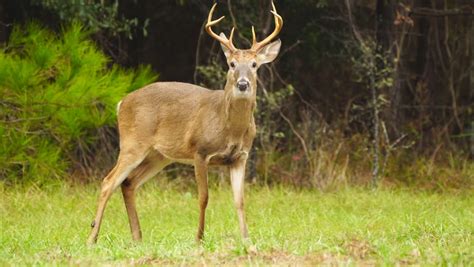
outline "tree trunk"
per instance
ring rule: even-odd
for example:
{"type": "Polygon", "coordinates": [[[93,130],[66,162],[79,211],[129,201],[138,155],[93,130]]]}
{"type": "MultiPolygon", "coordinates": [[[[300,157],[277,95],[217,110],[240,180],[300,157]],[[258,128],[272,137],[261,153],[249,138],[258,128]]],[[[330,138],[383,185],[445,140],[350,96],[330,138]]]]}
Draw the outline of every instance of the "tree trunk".
{"type": "MultiPolygon", "coordinates": [[[[474,103],[474,20],[471,20],[470,27],[469,41],[470,47],[470,84],[469,99],[470,99],[469,103],[474,103]]],[[[472,111],[469,111],[468,118],[470,118],[470,127],[469,125],[470,130],[469,135],[470,133],[470,153],[472,158],[474,158],[474,111],[470,110],[472,111]]]]}

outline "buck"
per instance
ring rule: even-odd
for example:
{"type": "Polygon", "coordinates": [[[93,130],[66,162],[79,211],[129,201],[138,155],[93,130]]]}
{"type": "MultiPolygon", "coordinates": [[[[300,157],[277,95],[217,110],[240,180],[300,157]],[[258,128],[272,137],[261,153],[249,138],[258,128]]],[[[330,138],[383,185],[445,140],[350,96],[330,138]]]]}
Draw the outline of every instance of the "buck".
{"type": "Polygon", "coordinates": [[[95,218],[91,225],[92,229],[87,244],[96,243],[106,205],[115,188],[121,186],[133,240],[140,241],[142,236],[135,205],[135,192],[138,187],[154,176],[167,165],[176,162],[194,165],[195,176],[197,184],[200,213],[196,240],[202,240],[204,232],[205,212],[208,201],[208,166],[213,165],[229,166],[231,183],[242,238],[249,238],[244,211],[244,181],[246,161],[256,132],[256,127],[253,115],[256,104],[257,80],[257,70],[263,64],[272,62],[279,52],[281,44],[280,40],[271,42],[281,31],[283,20],[272,3],[275,26],[274,32],[260,42],[257,41],[254,27],[252,27],[253,41],[252,47],[247,50],[238,49],[233,45],[234,27],[228,39],[222,32],[219,36],[212,29],[212,27],[225,18],[212,19],[216,6],[215,3],[210,11],[205,29],[210,36],[220,42],[229,66],[224,90],[211,90],[191,84],[174,82],[160,82],[152,84],[131,93],[120,102],[117,109],[120,144],[120,152],[115,166],[103,180],[95,218]]]}

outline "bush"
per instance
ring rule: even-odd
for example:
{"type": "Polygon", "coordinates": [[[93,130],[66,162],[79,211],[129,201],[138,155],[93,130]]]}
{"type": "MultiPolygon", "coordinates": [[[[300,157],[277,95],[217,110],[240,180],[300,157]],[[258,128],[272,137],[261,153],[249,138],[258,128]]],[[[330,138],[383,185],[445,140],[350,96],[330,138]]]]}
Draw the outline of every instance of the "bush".
{"type": "Polygon", "coordinates": [[[12,182],[33,179],[37,181],[52,178],[61,178],[79,166],[72,163],[77,163],[84,153],[79,151],[91,151],[100,140],[97,130],[115,124],[115,116],[116,105],[124,95],[153,81],[158,77],[147,67],[141,67],[137,70],[124,70],[112,63],[107,58],[88,37],[89,33],[78,23],[74,23],[59,36],[35,24],[31,24],[24,28],[16,27],[12,33],[8,45],[0,53],[0,92],[2,96],[0,103],[0,133],[2,137],[0,144],[0,179],[12,182]]]}

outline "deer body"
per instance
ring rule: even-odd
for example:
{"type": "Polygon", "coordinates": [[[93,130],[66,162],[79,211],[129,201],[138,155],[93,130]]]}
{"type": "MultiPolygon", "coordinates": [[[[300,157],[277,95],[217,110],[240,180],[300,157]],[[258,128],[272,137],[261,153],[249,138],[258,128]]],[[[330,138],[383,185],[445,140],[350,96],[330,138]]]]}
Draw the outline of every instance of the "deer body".
{"type": "Polygon", "coordinates": [[[270,42],[281,29],[283,21],[273,5],[276,29],[271,35],[260,42],[256,41],[254,30],[254,40],[251,50],[237,50],[232,43],[233,29],[228,40],[224,33],[219,36],[212,31],[211,27],[223,19],[212,20],[215,4],[209,14],[206,30],[211,36],[220,42],[229,66],[226,84],[224,90],[210,90],[196,85],[174,82],[160,82],[149,85],[126,96],[118,106],[118,124],[120,139],[120,153],[115,166],[103,180],[96,214],[88,240],[88,244],[96,243],[105,207],[114,189],[121,186],[133,239],[140,240],[142,236],[135,206],[135,190],[169,164],[176,162],[194,165],[195,174],[198,191],[200,212],[197,239],[202,240],[204,232],[205,212],[208,200],[208,188],[207,173],[209,165],[223,165],[229,168],[232,188],[242,237],[247,238],[248,234],[243,207],[244,182],[246,161],[256,133],[256,128],[253,115],[256,106],[257,70],[260,65],[268,63],[275,59],[280,49],[281,41],[270,42]]]}
{"type": "Polygon", "coordinates": [[[128,141],[133,145],[138,140],[143,140],[143,145],[148,150],[158,152],[171,161],[189,164],[193,164],[195,155],[199,154],[208,160],[211,165],[230,165],[242,156],[249,152],[255,133],[255,125],[253,115],[253,110],[256,103],[255,98],[234,100],[223,90],[210,90],[191,84],[171,82],[160,82],[148,86],[130,94],[121,103],[118,114],[120,135],[127,138],[121,141],[121,146],[128,147],[128,141]]]}

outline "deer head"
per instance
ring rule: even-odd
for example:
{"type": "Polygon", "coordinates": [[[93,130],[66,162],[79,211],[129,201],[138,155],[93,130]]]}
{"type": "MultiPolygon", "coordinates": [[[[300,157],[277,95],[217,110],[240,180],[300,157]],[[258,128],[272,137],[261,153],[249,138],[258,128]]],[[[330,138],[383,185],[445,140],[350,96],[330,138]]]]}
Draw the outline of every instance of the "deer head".
{"type": "Polygon", "coordinates": [[[272,62],[278,54],[281,46],[281,40],[271,42],[281,31],[283,24],[283,19],[277,12],[275,6],[272,1],[273,10],[270,11],[274,15],[275,27],[273,33],[263,40],[259,42],[257,41],[254,27],[252,25],[253,42],[252,47],[246,50],[238,49],[234,46],[233,41],[234,32],[235,28],[232,28],[229,38],[223,33],[219,35],[215,34],[211,28],[225,18],[223,17],[215,20],[211,19],[218,3],[214,4],[209,14],[207,23],[205,29],[209,35],[220,42],[223,51],[226,57],[229,68],[227,75],[227,82],[225,88],[226,92],[231,94],[235,98],[255,98],[257,85],[257,70],[261,65],[272,62]]]}

